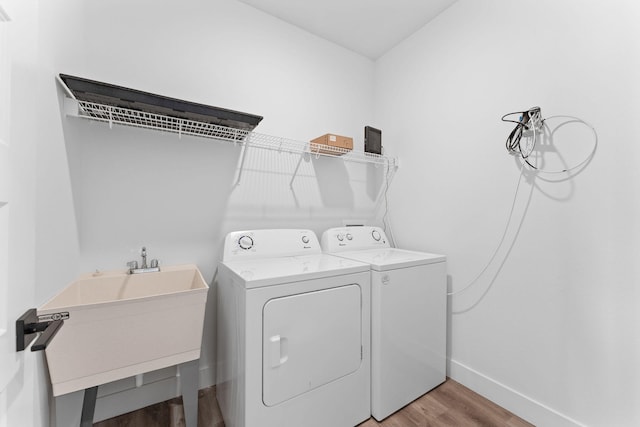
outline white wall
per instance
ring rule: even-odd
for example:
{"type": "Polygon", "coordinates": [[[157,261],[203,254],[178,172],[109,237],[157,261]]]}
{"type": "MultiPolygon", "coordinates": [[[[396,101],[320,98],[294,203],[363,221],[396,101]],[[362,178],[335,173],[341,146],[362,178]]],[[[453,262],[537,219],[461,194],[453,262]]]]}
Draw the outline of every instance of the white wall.
{"type": "MultiPolygon", "coordinates": [[[[61,183],[42,199],[60,201],[67,218],[75,221],[79,249],[78,272],[124,268],[126,261],[139,258],[139,248],[145,244],[150,258],[159,258],[161,265],[196,262],[208,283],[213,279],[223,237],[231,230],[257,228],[302,227],[320,232],[349,218],[377,221],[384,168],[319,158],[304,160],[291,189],[289,185],[299,157],[291,154],[250,149],[237,186],[241,148],[204,139],[115,126],[65,117],[59,111],[65,145],[46,148],[53,168],[67,168],[69,183],[61,183]]],[[[79,61],[61,60],[52,74],[62,72],[196,102],[264,115],[257,132],[305,141],[328,132],[353,136],[356,150],[362,150],[364,126],[373,124],[373,62],[233,0],[170,2],[116,0],[85,3],[81,31],[82,49],[79,61]]],[[[174,396],[176,392],[175,368],[146,376],[143,389],[134,389],[131,379],[100,388],[96,412],[96,421],[174,396]]],[[[209,293],[204,329],[200,387],[215,384],[215,289],[209,293]]],[[[58,425],[76,423],[82,398],[78,393],[57,399],[58,425]]],[[[59,280],[45,291],[52,295],[67,284],[59,280]]],[[[59,241],[58,231],[40,231],[59,241]]]]}
{"type": "MultiPolygon", "coordinates": [[[[581,173],[567,180],[526,174],[519,190],[505,244],[485,274],[468,292],[450,299],[450,375],[537,425],[640,426],[640,319],[638,313],[639,201],[640,182],[637,164],[640,159],[637,128],[640,61],[640,6],[634,1],[597,2],[593,1],[534,2],[498,0],[462,0],[376,62],[376,118],[384,130],[386,145],[402,162],[390,193],[392,223],[399,246],[448,254],[450,289],[461,289],[481,271],[496,248],[505,227],[519,176],[519,167],[503,146],[512,126],[499,121],[503,114],[541,105],[543,117],[559,114],[576,116],[593,124],[600,144],[593,160],[581,173]]],[[[553,145],[570,165],[579,162],[594,141],[588,129],[575,124],[562,127],[555,135],[553,145]]]]}
{"type": "MultiPolygon", "coordinates": [[[[327,132],[353,136],[361,151],[363,126],[371,121],[373,110],[373,62],[235,1],[181,2],[179,7],[158,8],[153,1],[87,4],[86,65],[83,76],[178,98],[259,114],[265,117],[255,131],[304,141],[327,132]]],[[[171,261],[197,260],[209,278],[214,272],[217,247],[226,231],[240,227],[304,225],[321,231],[321,225],[354,215],[371,215],[371,200],[360,200],[356,191],[349,200],[336,196],[327,201],[323,199],[322,184],[315,183],[315,172],[322,169],[323,162],[305,162],[292,190],[288,186],[298,156],[257,151],[249,152],[239,185],[234,187],[241,150],[235,147],[199,139],[125,128],[109,130],[105,125],[72,121],[65,126],[70,154],[74,196],[79,225],[83,268],[117,268],[137,253],[143,243],[169,246],[153,248],[155,256],[171,261]],[[195,253],[184,252],[178,245],[190,246],[195,253]],[[166,250],[184,253],[181,260],[166,250]],[[113,251],[113,258],[103,256],[113,251]]],[[[350,187],[360,185],[349,172],[355,170],[356,179],[362,173],[357,166],[334,162],[350,187]]]]}
{"type": "MultiPolygon", "coordinates": [[[[29,308],[38,306],[59,284],[68,282],[75,273],[77,265],[77,234],[70,195],[69,171],[66,160],[63,135],[61,130],[56,83],[51,70],[56,68],[57,61],[75,62],[78,42],[75,32],[81,31],[82,19],[77,19],[82,9],[81,1],[67,0],[53,3],[34,0],[8,0],[2,2],[12,20],[4,25],[9,38],[11,83],[10,120],[12,161],[11,166],[15,192],[12,202],[12,217],[10,236],[10,283],[8,311],[16,318],[29,308]]],[[[6,396],[0,396],[0,424],[32,426],[47,425],[49,420],[48,387],[43,355],[26,350],[15,355],[20,367],[6,389],[6,396]]]]}
{"type": "MultiPolygon", "coordinates": [[[[35,163],[33,157],[37,150],[34,128],[26,125],[29,117],[23,113],[31,110],[33,99],[29,90],[29,77],[33,75],[37,52],[37,32],[32,32],[37,22],[37,8],[34,2],[27,1],[22,3],[3,3],[3,7],[13,21],[1,23],[4,40],[2,48],[7,50],[0,53],[3,59],[3,78],[9,78],[9,90],[3,93],[2,108],[9,107],[3,113],[8,120],[2,123],[3,140],[8,142],[11,165],[1,165],[9,168],[9,186],[3,182],[3,187],[9,188],[8,205],[9,232],[2,244],[9,247],[7,264],[1,267],[7,274],[8,291],[2,295],[2,317],[8,316],[8,323],[3,324],[10,334],[3,334],[2,353],[15,350],[15,340],[7,349],[7,338],[15,339],[11,329],[16,319],[35,303],[34,292],[35,200],[35,163]],[[15,94],[26,94],[24,98],[15,94]]],[[[16,353],[14,357],[2,355],[2,377],[9,382],[0,385],[0,426],[11,425],[24,421],[34,425],[45,416],[46,401],[34,385],[38,380],[38,355],[27,352],[16,353]]]]}

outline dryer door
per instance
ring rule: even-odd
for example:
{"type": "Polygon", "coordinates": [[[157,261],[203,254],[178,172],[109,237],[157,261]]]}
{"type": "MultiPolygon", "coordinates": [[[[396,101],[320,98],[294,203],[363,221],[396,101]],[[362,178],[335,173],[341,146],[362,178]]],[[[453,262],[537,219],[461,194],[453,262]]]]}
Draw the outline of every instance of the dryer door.
{"type": "Polygon", "coordinates": [[[345,286],[272,299],[265,304],[263,311],[263,403],[268,406],[273,406],[349,374],[357,370],[361,363],[362,330],[361,319],[361,288],[354,284],[345,286]]]}

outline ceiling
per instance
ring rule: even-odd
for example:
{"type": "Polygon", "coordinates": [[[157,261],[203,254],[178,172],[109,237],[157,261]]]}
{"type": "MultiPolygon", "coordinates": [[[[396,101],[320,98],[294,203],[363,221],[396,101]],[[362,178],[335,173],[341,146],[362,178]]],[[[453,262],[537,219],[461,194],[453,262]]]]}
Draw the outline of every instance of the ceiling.
{"type": "Polygon", "coordinates": [[[238,0],[244,3],[301,28],[311,33],[375,60],[403,40],[430,21],[457,0],[318,0],[314,1],[304,0],[238,0]]]}

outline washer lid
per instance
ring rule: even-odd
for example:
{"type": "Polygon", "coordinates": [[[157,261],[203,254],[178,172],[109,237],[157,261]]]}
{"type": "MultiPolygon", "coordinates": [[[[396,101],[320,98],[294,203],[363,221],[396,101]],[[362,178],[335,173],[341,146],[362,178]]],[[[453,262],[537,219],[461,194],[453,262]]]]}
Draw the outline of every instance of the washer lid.
{"type": "Polygon", "coordinates": [[[246,288],[254,288],[301,281],[369,271],[369,265],[349,259],[326,254],[317,254],[301,256],[291,256],[271,258],[262,258],[247,260],[236,260],[221,262],[221,266],[225,267],[229,270],[243,283],[246,288]]]}
{"type": "Polygon", "coordinates": [[[443,255],[412,251],[394,248],[384,248],[380,249],[341,252],[335,255],[370,264],[371,270],[382,271],[395,269],[442,262],[446,261],[446,256],[443,255]]]}

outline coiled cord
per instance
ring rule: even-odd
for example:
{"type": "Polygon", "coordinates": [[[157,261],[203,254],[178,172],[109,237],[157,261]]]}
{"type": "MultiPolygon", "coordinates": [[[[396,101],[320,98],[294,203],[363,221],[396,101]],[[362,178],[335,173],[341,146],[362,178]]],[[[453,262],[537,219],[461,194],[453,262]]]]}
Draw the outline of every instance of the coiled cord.
{"type": "Polygon", "coordinates": [[[541,116],[541,111],[540,107],[533,107],[524,112],[515,112],[506,114],[502,117],[501,121],[516,123],[516,125],[506,139],[506,149],[511,154],[520,156],[524,164],[528,165],[533,170],[543,173],[554,174],[567,173],[582,167],[591,160],[595,154],[597,147],[597,135],[594,127],[580,118],[566,115],[557,115],[548,117],[544,119],[541,116]],[[582,161],[574,166],[556,170],[549,170],[540,168],[535,164],[529,161],[529,157],[534,150],[537,142],[538,137],[543,131],[546,126],[545,121],[546,119],[562,118],[569,119],[573,122],[581,123],[588,127],[594,134],[594,144],[593,149],[589,155],[582,161]],[[532,130],[532,139],[530,145],[524,148],[521,143],[524,131],[532,130]],[[520,115],[517,121],[506,118],[516,114],[520,115]]]}
{"type": "Polygon", "coordinates": [[[541,111],[540,107],[532,107],[525,112],[516,112],[505,114],[501,119],[502,121],[516,123],[516,125],[506,139],[506,148],[509,153],[513,155],[519,155],[531,168],[538,169],[527,160],[529,156],[535,147],[538,131],[542,128],[543,121],[541,118],[541,111]],[[533,141],[526,151],[521,145],[523,134],[525,130],[533,130],[533,141]],[[506,118],[513,115],[520,115],[518,121],[506,118]]]}

